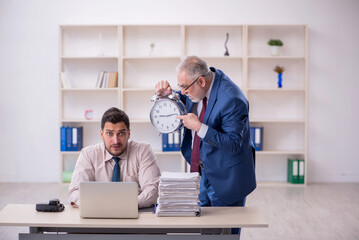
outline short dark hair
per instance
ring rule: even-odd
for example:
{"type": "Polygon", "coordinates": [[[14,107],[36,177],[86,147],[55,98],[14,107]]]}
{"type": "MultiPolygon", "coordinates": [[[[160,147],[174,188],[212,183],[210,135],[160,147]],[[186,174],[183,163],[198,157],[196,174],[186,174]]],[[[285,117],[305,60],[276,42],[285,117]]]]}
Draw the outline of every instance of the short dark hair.
{"type": "Polygon", "coordinates": [[[103,130],[106,122],[110,122],[114,124],[116,124],[120,122],[124,122],[128,130],[129,128],[130,130],[130,124],[128,115],[123,111],[115,107],[113,107],[109,109],[103,114],[101,122],[101,129],[103,130]]]}

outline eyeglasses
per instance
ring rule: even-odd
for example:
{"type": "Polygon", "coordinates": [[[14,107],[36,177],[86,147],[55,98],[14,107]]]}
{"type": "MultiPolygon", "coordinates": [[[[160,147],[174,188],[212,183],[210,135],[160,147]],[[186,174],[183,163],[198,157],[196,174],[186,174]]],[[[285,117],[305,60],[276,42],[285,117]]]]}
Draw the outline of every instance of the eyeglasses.
{"type": "Polygon", "coordinates": [[[200,77],[204,77],[207,75],[202,75],[200,76],[189,85],[187,86],[179,85],[177,86],[185,91],[189,89],[194,83],[198,81],[200,77]]]}

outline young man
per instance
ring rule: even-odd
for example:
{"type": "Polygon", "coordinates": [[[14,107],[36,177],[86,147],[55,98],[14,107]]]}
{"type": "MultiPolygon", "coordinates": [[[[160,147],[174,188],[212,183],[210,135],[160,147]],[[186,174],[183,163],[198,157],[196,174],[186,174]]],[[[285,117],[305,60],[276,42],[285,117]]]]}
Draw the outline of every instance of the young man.
{"type": "Polygon", "coordinates": [[[133,182],[137,182],[139,187],[138,204],[140,208],[153,206],[156,202],[158,195],[158,187],[160,172],[156,157],[149,144],[132,141],[129,141],[130,135],[130,126],[129,119],[126,113],[114,107],[107,110],[104,114],[101,121],[101,130],[100,132],[103,143],[83,148],[77,161],[69,188],[69,192],[68,199],[70,204],[75,207],[79,207],[79,183],[85,181],[94,181],[109,182],[114,181],[133,182]]]}
{"type": "MultiPolygon", "coordinates": [[[[246,196],[252,192],[256,187],[254,163],[254,150],[250,138],[249,115],[249,103],[240,88],[226,75],[220,69],[209,68],[206,62],[195,56],[190,56],[183,60],[177,67],[177,83],[180,89],[180,96],[189,113],[183,116],[176,116],[182,120],[185,128],[181,151],[187,162],[191,164],[191,171],[201,172],[200,192],[199,199],[202,206],[245,206],[246,196]]],[[[173,91],[167,80],[156,83],[156,92],[161,96],[166,96],[173,91]]],[[[236,233],[237,229],[231,232],[236,233]]]]}

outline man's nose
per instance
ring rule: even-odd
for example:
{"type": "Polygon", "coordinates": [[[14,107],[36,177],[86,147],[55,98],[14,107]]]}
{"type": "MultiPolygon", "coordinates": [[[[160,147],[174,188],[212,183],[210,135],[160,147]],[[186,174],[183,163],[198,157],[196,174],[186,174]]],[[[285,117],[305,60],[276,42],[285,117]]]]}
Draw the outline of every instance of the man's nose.
{"type": "Polygon", "coordinates": [[[119,142],[119,138],[116,136],[118,135],[114,135],[112,139],[112,142],[115,144],[119,142]]]}
{"type": "Polygon", "coordinates": [[[182,88],[181,90],[181,94],[184,95],[186,95],[187,90],[186,90],[182,88]]]}

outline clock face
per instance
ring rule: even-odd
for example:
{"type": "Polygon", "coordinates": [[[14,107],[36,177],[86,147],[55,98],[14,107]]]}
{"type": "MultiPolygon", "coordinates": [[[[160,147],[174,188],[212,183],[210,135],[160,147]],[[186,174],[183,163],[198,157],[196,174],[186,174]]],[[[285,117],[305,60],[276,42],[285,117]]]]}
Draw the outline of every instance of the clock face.
{"type": "Polygon", "coordinates": [[[162,99],[157,101],[156,101],[152,107],[150,113],[150,117],[152,125],[160,132],[163,133],[169,133],[173,132],[178,129],[181,124],[181,120],[176,118],[176,116],[181,115],[181,113],[180,109],[176,103],[174,101],[166,99],[162,99]]]}

